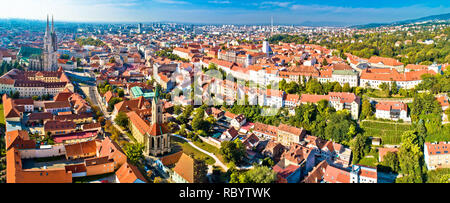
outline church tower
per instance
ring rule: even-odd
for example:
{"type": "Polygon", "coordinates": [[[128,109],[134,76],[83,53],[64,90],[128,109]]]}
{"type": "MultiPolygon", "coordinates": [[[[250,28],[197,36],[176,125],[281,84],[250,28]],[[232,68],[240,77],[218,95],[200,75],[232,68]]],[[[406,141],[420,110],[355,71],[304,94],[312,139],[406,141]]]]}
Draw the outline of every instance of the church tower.
{"type": "Polygon", "coordinates": [[[40,70],[47,71],[56,71],[58,67],[57,66],[57,38],[56,33],[54,29],[54,20],[52,15],[51,30],[50,27],[48,14],[47,16],[47,24],[45,33],[44,38],[44,45],[42,54],[43,60],[43,66],[40,70]]]}
{"type": "Polygon", "coordinates": [[[163,123],[162,104],[161,100],[159,100],[159,91],[157,86],[155,86],[155,95],[153,99],[152,100],[152,124],[159,124],[163,123]]]}
{"type": "Polygon", "coordinates": [[[166,124],[163,120],[163,106],[162,102],[159,98],[159,90],[157,85],[155,82],[155,95],[152,101],[152,113],[151,126],[147,135],[148,136],[145,148],[145,153],[152,156],[156,156],[171,152],[170,137],[170,133],[166,124]]]}

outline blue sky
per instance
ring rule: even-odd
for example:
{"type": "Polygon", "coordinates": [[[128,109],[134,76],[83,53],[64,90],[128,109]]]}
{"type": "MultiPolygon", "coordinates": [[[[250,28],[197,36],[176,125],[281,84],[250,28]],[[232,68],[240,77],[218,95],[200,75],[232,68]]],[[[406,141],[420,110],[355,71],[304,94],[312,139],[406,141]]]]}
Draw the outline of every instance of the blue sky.
{"type": "Polygon", "coordinates": [[[409,19],[450,12],[450,1],[446,0],[425,1],[403,0],[375,0],[369,1],[359,0],[250,0],[119,0],[0,0],[9,2],[0,8],[0,18],[11,18],[44,19],[47,13],[55,14],[55,20],[85,22],[143,22],[166,21],[197,23],[242,24],[256,24],[269,23],[272,15],[276,24],[298,24],[306,21],[317,22],[334,22],[346,24],[360,24],[376,22],[388,22],[409,19]]]}

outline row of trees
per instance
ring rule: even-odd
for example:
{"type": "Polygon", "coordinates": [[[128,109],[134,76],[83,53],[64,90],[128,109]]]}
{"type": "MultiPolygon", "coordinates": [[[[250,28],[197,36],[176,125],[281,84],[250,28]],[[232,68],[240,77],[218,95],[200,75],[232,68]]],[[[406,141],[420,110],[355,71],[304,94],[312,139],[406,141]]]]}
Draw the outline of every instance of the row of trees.
{"type": "MultiPolygon", "coordinates": [[[[288,83],[284,79],[280,81],[279,85],[280,89],[284,91],[289,94],[300,94],[304,93],[315,94],[326,94],[329,92],[352,92],[352,88],[350,87],[349,83],[345,83],[343,87],[339,82],[333,82],[321,83],[316,79],[312,78],[314,79],[311,79],[306,82],[302,82],[298,83],[294,81],[292,81],[288,83]]],[[[302,81],[306,81],[306,80],[303,76],[301,80],[302,81]]]]}

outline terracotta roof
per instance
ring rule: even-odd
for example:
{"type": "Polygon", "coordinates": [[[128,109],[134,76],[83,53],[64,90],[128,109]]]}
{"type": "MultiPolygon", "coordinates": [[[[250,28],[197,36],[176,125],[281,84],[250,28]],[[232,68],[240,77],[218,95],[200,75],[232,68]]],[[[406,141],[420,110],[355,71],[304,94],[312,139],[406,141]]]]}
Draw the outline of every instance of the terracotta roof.
{"type": "Polygon", "coordinates": [[[36,143],[34,140],[30,140],[29,136],[27,131],[17,130],[13,130],[15,131],[10,131],[5,133],[5,139],[6,149],[8,150],[12,147],[14,147],[18,149],[25,149],[34,148],[36,147],[36,143]]]}
{"type": "Polygon", "coordinates": [[[329,100],[329,96],[327,95],[318,95],[306,94],[302,94],[300,99],[301,103],[316,103],[322,100],[329,100]]]}
{"type": "Polygon", "coordinates": [[[282,154],[282,158],[288,160],[293,163],[300,164],[305,160],[311,155],[312,150],[306,147],[304,147],[298,144],[293,144],[288,151],[286,151],[282,154]]]}
{"type": "Polygon", "coordinates": [[[326,170],[327,166],[328,168],[328,164],[325,160],[321,162],[316,166],[314,168],[311,172],[309,172],[307,176],[302,182],[307,183],[319,183],[323,180],[326,170]]]}
{"type": "Polygon", "coordinates": [[[20,112],[14,107],[13,100],[6,95],[8,94],[4,94],[2,98],[3,103],[4,113],[5,118],[15,118],[20,117],[20,112]]]}
{"type": "Polygon", "coordinates": [[[194,159],[189,156],[183,153],[180,158],[178,162],[176,164],[173,170],[175,172],[179,175],[184,179],[190,183],[194,183],[194,159]]]}
{"type": "Polygon", "coordinates": [[[127,113],[127,115],[129,119],[132,124],[133,125],[137,128],[140,133],[144,135],[146,133],[150,132],[151,129],[148,123],[141,118],[136,112],[132,111],[131,111],[127,113]]]}
{"type": "Polygon", "coordinates": [[[45,109],[49,109],[62,108],[70,108],[71,106],[69,102],[70,101],[56,101],[54,102],[50,102],[44,103],[44,105],[45,109]]]}
{"type": "Polygon", "coordinates": [[[93,139],[92,141],[83,142],[74,144],[66,145],[64,146],[66,151],[66,155],[67,157],[82,156],[87,154],[96,153],[96,143],[93,139]]]}
{"type": "Polygon", "coordinates": [[[293,173],[300,168],[300,166],[291,164],[293,165],[286,166],[288,167],[283,168],[278,165],[276,165],[272,168],[274,172],[276,172],[279,179],[280,177],[284,179],[285,179],[291,175],[293,173]]]}
{"type": "Polygon", "coordinates": [[[391,102],[383,101],[376,104],[376,110],[390,111],[394,109],[397,110],[403,111],[407,111],[407,104],[400,102],[391,102]]]}
{"type": "Polygon", "coordinates": [[[431,70],[420,70],[401,73],[394,69],[390,70],[391,69],[364,69],[361,73],[360,79],[370,80],[389,81],[387,82],[394,81],[418,81],[422,80],[421,77],[424,74],[430,74],[434,75],[437,73],[431,70]]]}
{"type": "Polygon", "coordinates": [[[431,143],[430,143],[426,141],[425,146],[427,149],[428,155],[438,155],[449,154],[450,148],[450,142],[431,143]]]}
{"type": "Polygon", "coordinates": [[[104,137],[106,138],[101,142],[101,146],[99,148],[98,152],[99,156],[108,156],[109,158],[114,160],[118,166],[120,166],[126,162],[127,158],[126,154],[125,153],[117,143],[112,140],[108,137],[104,137]]]}
{"type": "Polygon", "coordinates": [[[178,162],[183,153],[183,151],[178,151],[178,152],[168,155],[161,157],[160,160],[161,161],[163,165],[168,166],[175,164],[178,162]]]}
{"type": "Polygon", "coordinates": [[[53,118],[53,114],[49,112],[35,112],[37,113],[32,113],[28,116],[28,120],[30,121],[39,120],[48,120],[53,118]]]}
{"type": "Polygon", "coordinates": [[[104,96],[105,98],[106,103],[109,103],[110,99],[114,96],[112,92],[113,91],[110,91],[106,92],[104,96]]]}
{"type": "Polygon", "coordinates": [[[60,92],[55,96],[54,101],[58,101],[60,102],[64,101],[68,101],[68,98],[74,93],[70,92],[60,92]]]}
{"type": "Polygon", "coordinates": [[[383,161],[384,157],[388,152],[392,152],[395,153],[399,151],[399,149],[397,148],[378,148],[379,156],[380,161],[383,161]]]}
{"type": "Polygon", "coordinates": [[[324,181],[328,183],[350,183],[350,172],[346,170],[342,169],[329,165],[326,167],[326,171],[324,177],[324,181]]]}
{"type": "Polygon", "coordinates": [[[449,106],[449,100],[447,96],[439,96],[441,97],[437,97],[437,101],[440,103],[441,107],[445,107],[449,106]]]}
{"type": "Polygon", "coordinates": [[[44,125],[44,131],[48,131],[63,130],[69,130],[76,129],[76,124],[72,121],[65,121],[53,120],[49,120],[51,121],[47,121],[44,125]]]}
{"type": "Polygon", "coordinates": [[[139,170],[138,168],[127,161],[115,172],[116,176],[120,183],[133,183],[138,179],[146,183],[147,183],[147,180],[146,179],[139,170]]]}
{"type": "Polygon", "coordinates": [[[302,128],[298,128],[284,124],[280,124],[278,127],[278,129],[279,131],[288,132],[288,133],[296,135],[301,136],[305,133],[307,132],[302,128]]]}
{"type": "Polygon", "coordinates": [[[375,56],[372,56],[369,60],[368,62],[371,63],[378,64],[376,63],[381,63],[388,66],[399,66],[404,64],[395,59],[391,58],[387,58],[375,56]]]}
{"type": "Polygon", "coordinates": [[[256,132],[257,132],[270,135],[275,137],[277,133],[278,127],[264,124],[263,123],[255,122],[254,125],[253,131],[256,132]]]}

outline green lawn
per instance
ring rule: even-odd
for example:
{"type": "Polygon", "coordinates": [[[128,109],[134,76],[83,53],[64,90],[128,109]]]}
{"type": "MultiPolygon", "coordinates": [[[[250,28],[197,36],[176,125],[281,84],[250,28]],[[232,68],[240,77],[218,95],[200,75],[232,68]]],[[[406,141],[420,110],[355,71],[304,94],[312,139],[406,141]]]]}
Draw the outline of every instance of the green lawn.
{"type": "Polygon", "coordinates": [[[410,124],[402,123],[388,122],[366,121],[362,121],[361,123],[361,127],[364,131],[364,135],[369,136],[376,137],[380,137],[382,140],[382,144],[400,144],[401,142],[401,137],[404,132],[409,130],[413,130],[412,126],[410,124]]]}
{"type": "Polygon", "coordinates": [[[367,94],[368,96],[376,98],[389,98],[389,94],[387,92],[377,89],[372,92],[367,94]]]}
{"type": "Polygon", "coordinates": [[[363,165],[376,167],[378,163],[377,159],[372,157],[365,157],[359,161],[359,164],[363,165]]]}
{"type": "Polygon", "coordinates": [[[205,142],[199,142],[197,141],[193,143],[204,150],[214,154],[221,162],[226,163],[223,158],[219,151],[219,148],[216,147],[212,145],[205,142]]]}
{"type": "Polygon", "coordinates": [[[215,162],[215,160],[211,157],[201,152],[193,147],[188,143],[184,140],[180,138],[175,137],[171,137],[171,141],[175,144],[179,145],[182,149],[185,154],[194,154],[194,157],[198,159],[204,159],[207,164],[209,165],[213,165],[215,162]]]}

